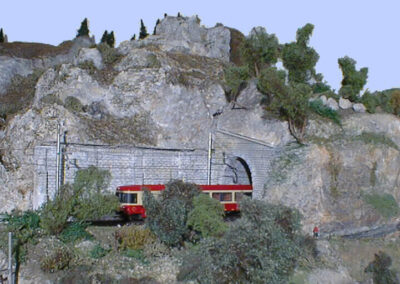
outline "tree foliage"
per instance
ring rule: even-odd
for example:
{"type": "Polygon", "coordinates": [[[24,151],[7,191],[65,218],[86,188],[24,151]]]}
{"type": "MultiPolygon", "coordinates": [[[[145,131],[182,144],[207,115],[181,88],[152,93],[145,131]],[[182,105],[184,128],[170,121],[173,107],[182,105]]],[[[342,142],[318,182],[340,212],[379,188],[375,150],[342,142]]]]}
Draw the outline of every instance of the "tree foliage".
{"type": "Polygon", "coordinates": [[[158,24],[160,24],[160,19],[157,19],[155,26],[154,25],[153,35],[156,35],[156,29],[158,24]]]}
{"type": "Polygon", "coordinates": [[[4,43],[5,41],[5,36],[3,32],[3,30],[1,27],[0,32],[0,43],[4,43]]]}
{"type": "Polygon", "coordinates": [[[110,177],[110,173],[105,170],[101,170],[93,166],[88,167],[90,168],[79,170],[76,174],[73,185],[68,184],[60,188],[59,192],[54,199],[47,202],[44,206],[41,212],[41,217],[40,224],[45,231],[50,234],[60,234],[67,225],[67,220],[71,217],[75,218],[79,221],[95,220],[106,215],[114,212],[119,207],[118,198],[112,194],[108,194],[104,191],[108,184],[110,177]]]}
{"type": "Polygon", "coordinates": [[[211,198],[207,195],[201,194],[194,197],[193,202],[194,208],[189,214],[187,223],[189,227],[191,227],[196,231],[200,233],[202,237],[214,237],[221,236],[227,229],[227,225],[225,224],[223,219],[224,215],[224,208],[218,200],[211,198]]]}
{"type": "Polygon", "coordinates": [[[232,66],[225,69],[224,72],[226,85],[227,85],[229,89],[227,93],[228,95],[228,101],[235,101],[240,93],[242,89],[244,89],[247,84],[247,80],[250,78],[248,66],[242,66],[238,67],[234,66],[232,66]]]}
{"type": "Polygon", "coordinates": [[[250,74],[253,76],[259,76],[261,69],[268,67],[277,62],[279,55],[279,43],[277,37],[273,34],[268,34],[265,29],[254,28],[250,36],[243,41],[241,48],[241,53],[242,59],[247,66],[250,74]]]}
{"type": "Polygon", "coordinates": [[[296,42],[289,43],[284,45],[282,51],[282,59],[283,65],[288,71],[289,81],[297,83],[308,83],[311,78],[315,75],[315,66],[319,58],[318,53],[311,47],[307,46],[310,38],[314,29],[314,25],[307,23],[304,27],[297,29],[296,42]]]}
{"type": "Polygon", "coordinates": [[[394,284],[399,283],[399,279],[397,278],[395,273],[391,270],[389,269],[392,263],[391,257],[385,253],[381,251],[374,255],[374,260],[368,264],[369,265],[365,268],[365,272],[369,273],[373,273],[373,279],[374,283],[378,284],[381,283],[390,284],[394,284]]]}
{"type": "Polygon", "coordinates": [[[305,129],[310,109],[309,104],[309,99],[312,93],[312,90],[310,86],[304,83],[300,83],[292,82],[288,84],[285,83],[286,77],[286,72],[282,70],[278,70],[274,67],[269,67],[271,68],[264,69],[261,74],[258,83],[258,89],[267,96],[268,100],[267,101],[266,109],[287,120],[289,125],[289,129],[298,142],[302,143],[304,137],[305,129]]]}
{"type": "Polygon", "coordinates": [[[300,217],[298,212],[285,207],[268,204],[262,201],[245,199],[241,204],[242,212],[242,218],[234,222],[221,239],[209,238],[204,240],[187,254],[183,260],[177,280],[193,280],[203,283],[287,283],[288,277],[292,274],[298,260],[303,253],[302,238],[299,234],[300,226],[299,222],[300,217]]]}
{"type": "Polygon", "coordinates": [[[149,35],[147,31],[147,29],[144,24],[142,18],[141,20],[141,24],[139,36],[139,39],[143,39],[147,37],[149,35]]]}
{"type": "Polygon", "coordinates": [[[89,36],[89,34],[88,21],[86,17],[82,22],[80,27],[78,31],[77,32],[77,36],[75,37],[88,36],[89,36]]]}
{"type": "Polygon", "coordinates": [[[112,30],[109,34],[107,30],[105,30],[105,32],[103,34],[100,42],[103,43],[107,44],[109,47],[113,48],[115,44],[115,38],[114,33],[112,30]]]}
{"type": "Polygon", "coordinates": [[[339,95],[350,100],[354,102],[359,100],[358,96],[360,92],[363,88],[367,81],[368,73],[368,68],[364,67],[357,71],[355,67],[357,61],[347,56],[338,59],[338,63],[340,68],[342,72],[343,78],[341,84],[341,88],[339,91],[339,95]]]}
{"type": "Polygon", "coordinates": [[[187,238],[189,230],[188,231],[187,220],[189,212],[193,209],[193,198],[200,193],[200,189],[195,184],[182,182],[184,181],[175,180],[168,183],[165,189],[161,194],[160,199],[156,200],[154,196],[149,191],[145,191],[144,196],[143,204],[146,209],[146,224],[155,235],[164,243],[169,246],[176,246],[182,243],[185,238],[187,238]]]}

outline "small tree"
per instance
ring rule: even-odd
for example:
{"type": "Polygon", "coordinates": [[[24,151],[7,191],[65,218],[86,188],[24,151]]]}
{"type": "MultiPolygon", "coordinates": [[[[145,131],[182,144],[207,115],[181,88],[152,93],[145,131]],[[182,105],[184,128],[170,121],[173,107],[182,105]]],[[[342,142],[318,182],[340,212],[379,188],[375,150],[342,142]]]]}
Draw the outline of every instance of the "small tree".
{"type": "Polygon", "coordinates": [[[132,41],[136,40],[136,34],[134,34],[131,38],[132,41]]]}
{"type": "Polygon", "coordinates": [[[149,34],[148,35],[147,30],[144,24],[142,18],[141,20],[141,24],[139,36],[139,39],[143,39],[147,37],[149,34]]]}
{"type": "Polygon", "coordinates": [[[352,101],[356,101],[360,98],[358,96],[360,91],[362,90],[367,81],[368,73],[368,68],[364,67],[357,71],[355,67],[357,61],[347,56],[338,59],[338,63],[343,75],[343,78],[341,84],[343,85],[339,91],[339,95],[352,101]]]}
{"type": "Polygon", "coordinates": [[[5,42],[5,38],[2,27],[0,30],[0,43],[4,43],[5,42]]]}
{"type": "Polygon", "coordinates": [[[88,36],[89,36],[89,34],[88,21],[86,17],[82,22],[80,27],[78,31],[77,32],[77,36],[75,37],[88,36]]]}
{"type": "Polygon", "coordinates": [[[240,93],[245,87],[247,85],[247,81],[250,77],[249,72],[249,70],[247,66],[242,66],[238,67],[234,66],[229,67],[225,68],[224,72],[225,78],[225,82],[229,89],[227,92],[229,94],[227,98],[229,102],[230,101],[236,101],[237,98],[240,93]]]}
{"type": "Polygon", "coordinates": [[[289,130],[299,143],[303,143],[303,139],[307,123],[310,108],[309,107],[309,99],[312,93],[312,89],[309,85],[302,83],[297,83],[293,82],[289,84],[285,84],[286,76],[286,72],[282,70],[278,70],[273,67],[263,70],[258,82],[258,89],[267,96],[268,100],[267,101],[266,109],[287,120],[289,125],[289,130]]]}
{"type": "Polygon", "coordinates": [[[108,45],[113,48],[115,44],[115,38],[114,33],[112,30],[109,35],[108,34],[107,43],[108,45]]]}
{"type": "Polygon", "coordinates": [[[315,74],[315,66],[319,58],[318,53],[311,47],[307,46],[310,38],[314,29],[314,25],[308,23],[303,27],[297,30],[296,38],[296,42],[289,43],[284,45],[282,51],[282,58],[283,66],[288,70],[289,74],[289,81],[297,83],[307,83],[315,74]]]}
{"type": "Polygon", "coordinates": [[[103,34],[100,42],[103,43],[107,43],[107,40],[109,35],[107,30],[105,30],[103,34]]]}
{"type": "Polygon", "coordinates": [[[208,196],[203,194],[201,194],[193,198],[194,209],[189,213],[187,224],[202,235],[202,237],[214,237],[221,236],[228,228],[223,219],[224,215],[225,215],[223,207],[219,201],[208,196]]]}
{"type": "Polygon", "coordinates": [[[242,217],[231,225],[228,230],[221,239],[210,238],[204,240],[187,254],[182,263],[178,277],[178,281],[187,280],[193,280],[203,283],[287,283],[289,277],[293,272],[298,260],[302,255],[303,251],[300,234],[299,213],[289,208],[273,205],[257,200],[246,200],[241,203],[242,217]]]}
{"type": "Polygon", "coordinates": [[[157,25],[161,22],[159,21],[161,20],[157,19],[153,32],[153,35],[156,35],[156,31],[157,25]]]}
{"type": "Polygon", "coordinates": [[[243,60],[248,67],[251,75],[258,77],[262,69],[269,67],[277,62],[279,54],[279,43],[277,37],[273,34],[268,34],[264,29],[260,29],[254,28],[251,35],[242,42],[241,49],[241,55],[243,60]]]}
{"type": "Polygon", "coordinates": [[[399,283],[399,279],[397,279],[396,275],[393,271],[389,269],[392,263],[391,257],[385,253],[381,251],[374,255],[374,260],[368,264],[369,265],[365,268],[365,272],[373,273],[373,279],[374,283],[378,284],[382,283],[389,284],[394,284],[399,283]]]}
{"type": "Polygon", "coordinates": [[[145,190],[143,204],[146,209],[146,224],[150,229],[161,241],[170,246],[175,246],[181,244],[184,239],[186,238],[189,231],[187,227],[187,218],[189,213],[193,208],[193,198],[201,192],[195,184],[187,183],[177,180],[168,183],[161,195],[160,200],[156,200],[152,194],[148,191],[145,190]]]}

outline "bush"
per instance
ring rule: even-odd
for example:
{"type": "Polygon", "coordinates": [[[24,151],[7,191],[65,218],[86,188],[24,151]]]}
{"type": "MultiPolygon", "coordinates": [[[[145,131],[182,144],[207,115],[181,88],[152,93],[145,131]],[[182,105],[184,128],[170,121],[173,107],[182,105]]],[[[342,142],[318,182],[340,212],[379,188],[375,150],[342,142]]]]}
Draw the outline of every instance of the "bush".
{"type": "Polygon", "coordinates": [[[387,284],[394,284],[399,283],[399,279],[397,278],[395,273],[391,270],[388,268],[391,266],[392,262],[391,257],[385,253],[381,251],[374,255],[374,260],[368,264],[364,271],[368,273],[373,273],[373,279],[374,283],[378,284],[382,283],[387,284]]]}
{"type": "Polygon", "coordinates": [[[384,217],[386,218],[390,218],[398,215],[400,211],[399,207],[396,201],[392,195],[390,194],[364,194],[363,197],[364,201],[369,204],[384,217]]]}
{"type": "Polygon", "coordinates": [[[98,259],[99,259],[105,256],[110,251],[103,248],[99,245],[96,245],[90,252],[89,254],[91,258],[98,259]]]}
{"type": "Polygon", "coordinates": [[[225,213],[224,214],[224,209],[220,202],[215,199],[211,198],[206,195],[202,194],[197,196],[193,200],[194,208],[189,214],[187,223],[189,227],[191,227],[196,231],[200,233],[204,237],[208,237],[212,236],[215,237],[220,236],[227,230],[227,226],[224,222],[223,218],[225,213]]]}
{"type": "Polygon", "coordinates": [[[142,250],[138,250],[128,249],[123,252],[123,254],[124,256],[137,259],[138,260],[144,264],[148,264],[148,261],[147,263],[146,259],[145,255],[144,255],[142,250]]]}
{"type": "Polygon", "coordinates": [[[221,239],[209,238],[202,241],[196,246],[184,257],[178,276],[178,281],[193,280],[203,283],[287,283],[289,277],[293,272],[298,261],[304,254],[301,244],[299,213],[289,208],[268,204],[261,201],[244,199],[241,205],[242,211],[242,218],[234,222],[229,229],[221,239]]]}
{"type": "Polygon", "coordinates": [[[48,272],[52,273],[57,271],[62,270],[68,267],[71,260],[72,260],[72,256],[70,252],[65,248],[57,248],[55,251],[41,259],[40,263],[40,267],[44,272],[48,272]]]}
{"type": "Polygon", "coordinates": [[[148,191],[144,192],[143,204],[146,209],[146,226],[164,243],[169,246],[174,246],[182,244],[183,240],[188,237],[187,218],[188,214],[193,208],[193,198],[200,193],[200,189],[194,184],[176,180],[168,183],[164,191],[161,193],[160,200],[156,200],[152,194],[148,191]]]}
{"type": "MultiPolygon", "coordinates": [[[[5,220],[7,223],[5,230],[5,232],[13,232],[13,238],[17,240],[13,242],[13,251],[19,263],[20,262],[24,262],[27,251],[27,244],[35,242],[37,237],[40,235],[39,227],[40,218],[37,212],[33,211],[27,211],[23,212],[19,211],[14,211],[10,214],[6,214],[5,220]]],[[[7,233],[3,233],[0,239],[0,245],[3,250],[6,251],[8,247],[8,237],[7,233]]]]}
{"type": "Polygon", "coordinates": [[[310,109],[319,115],[327,118],[331,120],[336,123],[336,124],[341,125],[340,114],[339,116],[338,112],[328,107],[323,105],[322,101],[319,99],[310,102],[310,109]]]}
{"type": "Polygon", "coordinates": [[[75,222],[70,224],[63,230],[59,236],[59,239],[65,243],[69,243],[74,242],[78,240],[85,239],[93,239],[92,235],[87,232],[86,229],[88,225],[85,223],[77,222],[75,222]]]}
{"type": "Polygon", "coordinates": [[[71,216],[74,206],[76,202],[72,187],[70,185],[66,185],[61,187],[59,192],[57,196],[52,200],[50,200],[45,204],[41,210],[40,219],[40,226],[44,229],[45,233],[52,235],[57,235],[62,232],[67,225],[67,219],[71,216]]]}
{"type": "Polygon", "coordinates": [[[103,62],[106,65],[111,65],[115,63],[121,59],[122,57],[122,55],[118,53],[118,51],[107,44],[106,43],[102,43],[98,45],[97,48],[100,52],[102,56],[103,62]]]}
{"type": "Polygon", "coordinates": [[[131,249],[135,250],[142,249],[148,244],[155,243],[156,239],[155,235],[149,230],[151,229],[135,226],[124,226],[116,232],[116,239],[119,244],[119,248],[124,249],[131,249]]]}
{"type": "Polygon", "coordinates": [[[224,75],[226,84],[230,90],[230,95],[227,97],[228,101],[235,101],[240,92],[246,85],[247,80],[250,78],[249,69],[246,65],[241,67],[229,67],[224,70],[224,75]]]}
{"type": "Polygon", "coordinates": [[[360,100],[361,102],[366,108],[369,113],[375,113],[377,106],[379,106],[380,102],[377,93],[371,93],[368,91],[366,91],[363,95],[360,100]]]}
{"type": "Polygon", "coordinates": [[[395,90],[391,93],[390,104],[394,114],[398,116],[400,115],[400,90],[395,90]]]}
{"type": "Polygon", "coordinates": [[[78,98],[70,96],[69,96],[65,99],[64,103],[64,107],[70,111],[73,112],[82,112],[84,109],[84,107],[78,98]]]}

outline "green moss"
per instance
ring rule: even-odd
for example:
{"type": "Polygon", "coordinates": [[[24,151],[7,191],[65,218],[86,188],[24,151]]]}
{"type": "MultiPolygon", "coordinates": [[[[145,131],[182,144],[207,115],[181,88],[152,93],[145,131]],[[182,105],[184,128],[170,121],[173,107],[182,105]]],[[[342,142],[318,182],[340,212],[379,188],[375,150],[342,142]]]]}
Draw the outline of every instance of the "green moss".
{"type": "Polygon", "coordinates": [[[72,97],[73,96],[69,96],[65,99],[64,103],[64,107],[70,111],[75,112],[81,112],[84,110],[84,106],[83,105],[78,98],[72,97]]]}
{"type": "Polygon", "coordinates": [[[52,104],[63,105],[62,101],[55,95],[53,94],[49,94],[45,96],[40,99],[40,102],[44,104],[52,104]]]}
{"type": "Polygon", "coordinates": [[[362,132],[362,134],[357,136],[353,136],[350,140],[356,141],[360,141],[364,142],[368,144],[379,145],[383,145],[399,150],[399,147],[388,137],[385,134],[381,133],[366,132],[362,132]]]}
{"type": "Polygon", "coordinates": [[[370,184],[373,186],[377,185],[376,184],[377,177],[376,174],[377,167],[377,163],[376,160],[373,164],[372,169],[371,167],[370,178],[370,184]]]}
{"type": "Polygon", "coordinates": [[[400,211],[400,209],[394,197],[390,194],[384,193],[386,194],[363,194],[363,200],[367,203],[371,205],[379,214],[386,218],[390,218],[398,215],[400,211]]]}
{"type": "Polygon", "coordinates": [[[148,64],[147,67],[152,68],[159,68],[161,67],[161,63],[160,62],[154,54],[150,54],[147,56],[147,60],[148,64]]]}

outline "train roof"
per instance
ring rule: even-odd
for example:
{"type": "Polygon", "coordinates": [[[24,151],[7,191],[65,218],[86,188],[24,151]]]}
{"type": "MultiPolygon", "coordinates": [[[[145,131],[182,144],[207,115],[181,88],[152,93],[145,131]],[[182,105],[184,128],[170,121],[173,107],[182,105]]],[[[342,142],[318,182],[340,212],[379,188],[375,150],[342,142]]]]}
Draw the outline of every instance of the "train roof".
{"type": "MultiPolygon", "coordinates": [[[[198,185],[202,191],[221,191],[228,190],[226,191],[233,190],[253,190],[253,189],[252,185],[246,185],[236,184],[232,185],[222,184],[223,185],[217,184],[219,185],[198,185]]],[[[165,184],[160,184],[156,185],[126,185],[117,187],[117,189],[121,190],[122,191],[141,191],[147,189],[151,191],[161,191],[165,189],[165,184]]]]}

